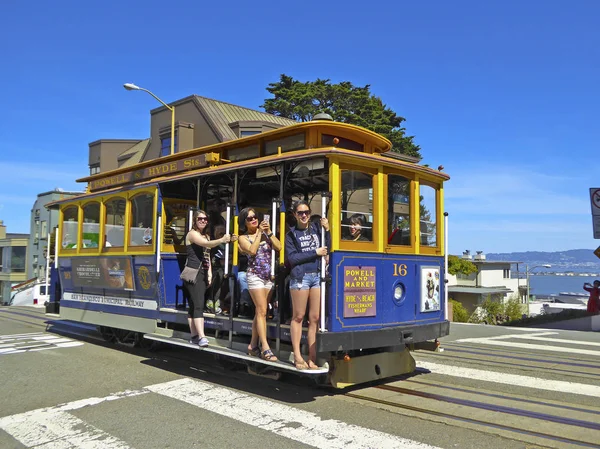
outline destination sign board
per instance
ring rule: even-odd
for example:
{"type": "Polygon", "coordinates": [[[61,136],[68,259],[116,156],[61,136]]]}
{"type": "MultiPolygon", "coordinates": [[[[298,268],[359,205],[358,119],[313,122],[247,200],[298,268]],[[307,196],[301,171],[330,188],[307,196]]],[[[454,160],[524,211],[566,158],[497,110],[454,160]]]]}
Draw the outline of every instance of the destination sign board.
{"type": "Polygon", "coordinates": [[[206,154],[202,154],[173,161],[160,163],[140,169],[94,180],[89,182],[90,191],[94,191],[109,188],[126,184],[133,182],[137,182],[158,177],[165,175],[170,175],[200,168],[208,166],[206,154]]]}

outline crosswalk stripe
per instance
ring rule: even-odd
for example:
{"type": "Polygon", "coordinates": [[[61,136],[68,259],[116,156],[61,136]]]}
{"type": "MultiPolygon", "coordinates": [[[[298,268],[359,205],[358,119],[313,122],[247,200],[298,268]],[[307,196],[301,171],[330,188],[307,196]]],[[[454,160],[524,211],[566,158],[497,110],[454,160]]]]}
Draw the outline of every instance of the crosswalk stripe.
{"type": "Polygon", "coordinates": [[[20,334],[8,335],[3,336],[0,340],[0,355],[9,355],[27,352],[34,352],[46,350],[80,346],[85,344],[65,337],[41,332],[43,333],[20,334]]]}
{"type": "Polygon", "coordinates": [[[420,368],[427,369],[433,373],[438,374],[471,379],[536,389],[546,390],[558,392],[578,394],[595,397],[600,397],[600,386],[563,381],[552,380],[512,374],[446,365],[430,362],[422,361],[418,361],[416,365],[420,368]]]}
{"type": "Polygon", "coordinates": [[[472,343],[496,346],[508,347],[526,349],[532,349],[543,351],[558,352],[574,354],[575,353],[585,355],[597,356],[600,357],[600,350],[593,350],[558,346],[534,344],[530,343],[522,343],[488,339],[489,338],[471,338],[467,339],[458,340],[455,342],[466,343],[464,342],[472,343]]]}
{"type": "Polygon", "coordinates": [[[146,387],[151,391],[195,406],[244,423],[314,447],[331,449],[338,448],[384,448],[429,449],[434,448],[426,444],[331,419],[323,420],[315,414],[285,405],[248,395],[200,381],[189,379],[183,379],[146,387]]]}
{"type": "Polygon", "coordinates": [[[72,415],[66,412],[51,409],[44,411],[35,411],[0,419],[0,427],[25,446],[46,449],[127,449],[131,447],[126,443],[72,415]]]}

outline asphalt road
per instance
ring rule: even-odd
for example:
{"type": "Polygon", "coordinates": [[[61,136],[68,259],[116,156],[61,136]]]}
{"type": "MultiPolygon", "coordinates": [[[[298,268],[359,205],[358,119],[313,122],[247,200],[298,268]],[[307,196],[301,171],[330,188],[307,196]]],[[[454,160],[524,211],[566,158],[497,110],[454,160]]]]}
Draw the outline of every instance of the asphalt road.
{"type": "Polygon", "coordinates": [[[600,447],[600,334],[466,325],[452,325],[451,335],[443,340],[443,352],[415,351],[418,369],[414,375],[342,391],[315,388],[295,375],[278,381],[252,376],[243,371],[222,367],[211,355],[184,348],[154,351],[114,346],[102,341],[96,333],[83,328],[58,326],[59,317],[45,316],[42,309],[0,307],[0,448],[197,448],[332,447],[481,448],[600,447]]]}

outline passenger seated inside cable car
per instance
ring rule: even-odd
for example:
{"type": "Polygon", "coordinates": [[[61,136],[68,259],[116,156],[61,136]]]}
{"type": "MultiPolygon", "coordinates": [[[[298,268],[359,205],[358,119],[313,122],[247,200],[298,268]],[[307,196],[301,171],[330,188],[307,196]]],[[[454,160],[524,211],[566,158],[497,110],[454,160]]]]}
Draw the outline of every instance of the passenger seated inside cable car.
{"type": "Polygon", "coordinates": [[[358,213],[354,213],[348,220],[346,226],[347,231],[343,237],[344,240],[359,241],[370,241],[372,240],[370,235],[371,227],[364,214],[358,213]]]}

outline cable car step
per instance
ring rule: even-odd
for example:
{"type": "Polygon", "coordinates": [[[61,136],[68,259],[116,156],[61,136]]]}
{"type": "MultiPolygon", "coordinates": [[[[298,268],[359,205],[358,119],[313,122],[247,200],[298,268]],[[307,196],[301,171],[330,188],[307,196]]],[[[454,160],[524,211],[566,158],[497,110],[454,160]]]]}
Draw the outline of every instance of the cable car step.
{"type": "Polygon", "coordinates": [[[329,367],[324,367],[319,369],[309,370],[297,370],[294,365],[283,361],[270,361],[246,354],[236,350],[219,346],[211,345],[204,347],[200,347],[196,344],[189,343],[188,341],[178,338],[174,338],[155,333],[153,334],[144,334],[144,338],[155,341],[199,350],[245,361],[249,363],[258,364],[271,367],[278,370],[282,370],[304,375],[321,375],[329,373],[329,367]]]}

